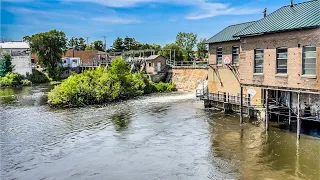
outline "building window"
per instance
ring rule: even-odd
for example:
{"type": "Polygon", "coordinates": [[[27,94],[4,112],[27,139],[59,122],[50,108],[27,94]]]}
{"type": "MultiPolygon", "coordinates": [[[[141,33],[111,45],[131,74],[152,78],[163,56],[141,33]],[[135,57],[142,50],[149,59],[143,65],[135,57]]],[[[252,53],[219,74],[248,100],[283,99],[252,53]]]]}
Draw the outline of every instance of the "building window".
{"type": "Polygon", "coordinates": [[[216,58],[217,64],[222,64],[222,47],[218,47],[216,52],[217,60],[216,58]]]}
{"type": "Polygon", "coordinates": [[[240,48],[237,46],[233,46],[232,49],[232,60],[233,64],[238,64],[239,63],[239,59],[240,55],[239,57],[240,52],[240,48]]]}
{"type": "Polygon", "coordinates": [[[149,67],[151,67],[151,63],[149,63],[149,67]]]}
{"type": "Polygon", "coordinates": [[[285,47],[280,47],[282,48],[277,48],[277,65],[276,70],[277,68],[277,73],[282,74],[287,74],[287,65],[288,53],[288,49],[285,47]]]}
{"type": "Polygon", "coordinates": [[[257,49],[255,50],[254,63],[254,73],[263,73],[263,69],[264,57],[264,50],[262,49],[257,49]]]}
{"type": "Polygon", "coordinates": [[[314,46],[304,46],[303,49],[303,74],[311,75],[315,75],[316,73],[316,47],[314,46]]]}

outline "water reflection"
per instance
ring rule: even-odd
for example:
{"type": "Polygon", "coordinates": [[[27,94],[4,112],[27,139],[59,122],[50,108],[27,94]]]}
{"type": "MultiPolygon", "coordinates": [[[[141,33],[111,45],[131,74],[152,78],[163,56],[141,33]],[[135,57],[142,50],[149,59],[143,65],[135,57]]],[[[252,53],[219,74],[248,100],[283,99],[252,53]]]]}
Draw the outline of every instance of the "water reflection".
{"type": "Polygon", "coordinates": [[[123,131],[128,129],[131,122],[131,114],[127,111],[121,111],[111,116],[111,122],[112,122],[114,126],[116,131],[123,131]]]}

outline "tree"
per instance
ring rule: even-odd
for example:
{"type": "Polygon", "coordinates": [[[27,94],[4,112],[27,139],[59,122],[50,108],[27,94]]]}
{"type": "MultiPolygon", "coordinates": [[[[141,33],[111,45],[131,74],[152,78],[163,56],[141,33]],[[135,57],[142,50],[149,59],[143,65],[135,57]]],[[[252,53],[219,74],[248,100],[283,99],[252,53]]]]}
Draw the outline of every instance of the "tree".
{"type": "Polygon", "coordinates": [[[91,50],[94,50],[94,46],[93,43],[91,43],[87,46],[86,46],[85,50],[87,51],[91,50]]]}
{"type": "Polygon", "coordinates": [[[23,39],[24,42],[29,42],[30,44],[31,40],[31,37],[29,36],[24,36],[23,39]]]}
{"type": "Polygon", "coordinates": [[[33,53],[36,53],[39,59],[39,63],[44,67],[45,67],[48,72],[49,76],[50,77],[54,79],[58,79],[60,75],[58,72],[59,72],[58,64],[61,62],[61,58],[64,53],[66,49],[67,39],[64,32],[62,31],[58,31],[54,29],[47,32],[44,32],[32,35],[30,43],[31,47],[33,53]]]}
{"type": "Polygon", "coordinates": [[[141,44],[134,39],[135,38],[131,38],[127,36],[124,38],[124,48],[126,51],[133,50],[138,50],[140,45],[141,44]]]}
{"type": "Polygon", "coordinates": [[[200,39],[199,43],[197,45],[197,56],[200,58],[205,58],[208,52],[208,49],[206,44],[204,43],[208,40],[204,39],[200,39]]]}
{"type": "Polygon", "coordinates": [[[93,49],[95,50],[102,51],[106,51],[104,49],[104,45],[102,41],[100,40],[96,40],[98,41],[94,41],[93,44],[93,49]]]}
{"type": "Polygon", "coordinates": [[[182,50],[177,44],[173,43],[171,44],[167,44],[161,49],[162,50],[158,52],[158,54],[163,56],[167,58],[168,59],[170,59],[170,49],[171,51],[171,57],[173,61],[175,59],[176,62],[183,61],[183,55],[182,50]]]}
{"type": "Polygon", "coordinates": [[[78,44],[79,48],[78,46],[79,50],[84,51],[85,50],[87,45],[85,43],[87,42],[83,39],[85,38],[80,37],[78,40],[78,44]]]}
{"type": "Polygon", "coordinates": [[[182,49],[185,60],[189,60],[188,61],[192,59],[193,49],[195,46],[197,42],[197,35],[193,33],[191,33],[179,32],[176,37],[176,44],[182,49]]]}
{"type": "Polygon", "coordinates": [[[124,49],[124,43],[122,38],[118,37],[113,43],[112,48],[111,46],[112,50],[112,51],[117,52],[122,52],[124,49]]]}
{"type": "Polygon", "coordinates": [[[5,52],[0,52],[0,76],[2,77],[6,75],[8,73],[13,71],[14,67],[12,64],[12,58],[10,54],[5,52]]]}
{"type": "Polygon", "coordinates": [[[73,38],[69,39],[68,44],[67,42],[67,46],[69,50],[73,50],[73,49],[77,51],[83,50],[87,49],[86,48],[85,40],[81,37],[79,38],[73,38]]]}

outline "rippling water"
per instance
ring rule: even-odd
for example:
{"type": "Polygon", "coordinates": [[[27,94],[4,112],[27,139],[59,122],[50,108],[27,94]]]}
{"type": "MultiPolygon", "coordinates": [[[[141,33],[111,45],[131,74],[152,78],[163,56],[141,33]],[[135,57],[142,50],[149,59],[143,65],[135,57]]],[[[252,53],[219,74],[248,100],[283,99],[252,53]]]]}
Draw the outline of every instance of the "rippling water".
{"type": "Polygon", "coordinates": [[[309,136],[302,136],[300,144],[296,145],[296,134],[273,128],[267,136],[264,132],[264,128],[247,123],[243,128],[239,128],[238,117],[231,115],[226,115],[218,111],[204,110],[202,102],[195,100],[193,94],[157,94],[123,102],[114,103],[104,106],[92,106],[83,108],[65,109],[51,109],[46,104],[46,92],[51,88],[46,86],[35,86],[30,88],[14,89],[0,89],[1,145],[1,173],[2,179],[23,179],[27,180],[46,179],[67,179],[150,180],[168,180],[239,179],[249,180],[262,179],[301,179],[320,180],[320,139],[309,136]]]}

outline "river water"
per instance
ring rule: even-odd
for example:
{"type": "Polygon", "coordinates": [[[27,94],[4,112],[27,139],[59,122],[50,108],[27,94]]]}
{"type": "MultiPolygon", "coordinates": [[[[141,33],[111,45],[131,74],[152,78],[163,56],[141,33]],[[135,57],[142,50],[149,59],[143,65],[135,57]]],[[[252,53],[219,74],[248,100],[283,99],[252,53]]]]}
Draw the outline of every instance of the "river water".
{"type": "Polygon", "coordinates": [[[203,102],[196,100],[193,94],[183,94],[179,93],[150,95],[123,102],[114,103],[104,106],[92,106],[83,108],[63,109],[51,109],[46,104],[46,94],[51,88],[47,86],[35,86],[21,89],[0,89],[1,145],[1,175],[3,180],[15,179],[32,180],[57,179],[80,180],[78,179],[135,180],[194,180],[217,179],[269,180],[273,179],[290,180],[299,179],[320,180],[320,138],[303,135],[298,145],[295,134],[272,127],[270,133],[266,136],[263,126],[254,125],[248,122],[241,128],[237,117],[233,115],[226,115],[218,111],[203,109],[203,102]]]}

